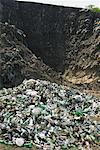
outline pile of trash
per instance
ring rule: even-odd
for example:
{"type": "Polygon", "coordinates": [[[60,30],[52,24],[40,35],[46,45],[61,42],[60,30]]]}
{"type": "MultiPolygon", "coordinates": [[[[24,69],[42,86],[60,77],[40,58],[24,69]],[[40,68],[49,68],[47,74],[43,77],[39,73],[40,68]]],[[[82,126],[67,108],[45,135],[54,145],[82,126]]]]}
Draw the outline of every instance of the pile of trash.
{"type": "Polygon", "coordinates": [[[22,30],[17,29],[14,25],[10,25],[7,23],[1,23],[0,21],[0,89],[5,87],[6,88],[10,87],[14,87],[22,83],[24,79],[31,79],[29,78],[37,79],[48,80],[52,82],[56,82],[56,81],[60,83],[60,75],[51,69],[50,67],[43,63],[44,62],[40,59],[42,58],[37,58],[32,52],[31,50],[26,47],[23,43],[25,42],[25,35],[22,30]]]}
{"type": "Polygon", "coordinates": [[[22,84],[17,87],[12,88],[4,89],[0,91],[0,143],[10,144],[20,146],[32,147],[32,145],[36,145],[37,149],[50,150],[79,149],[79,150],[86,146],[89,148],[91,148],[92,143],[97,145],[100,139],[100,121],[90,119],[94,117],[100,115],[100,100],[93,96],[83,93],[78,90],[54,83],[48,81],[40,80],[29,79],[31,80],[24,80],[22,84]]]}

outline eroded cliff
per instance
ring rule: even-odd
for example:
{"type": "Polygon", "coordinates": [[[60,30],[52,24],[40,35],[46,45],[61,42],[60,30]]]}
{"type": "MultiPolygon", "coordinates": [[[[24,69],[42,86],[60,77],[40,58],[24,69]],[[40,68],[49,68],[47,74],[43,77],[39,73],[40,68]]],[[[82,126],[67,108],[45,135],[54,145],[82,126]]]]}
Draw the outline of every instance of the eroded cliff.
{"type": "Polygon", "coordinates": [[[62,81],[65,85],[67,81],[73,84],[77,84],[79,85],[84,84],[89,86],[89,88],[96,87],[99,89],[100,75],[100,50],[99,52],[100,44],[100,13],[94,13],[90,11],[76,8],[71,8],[40,4],[39,3],[17,2],[13,0],[7,1],[9,0],[1,0],[0,10],[1,12],[0,17],[2,22],[7,22],[10,24],[14,25],[19,29],[20,29],[24,32],[26,36],[22,42],[23,43],[38,57],[40,57],[46,65],[50,66],[54,70],[61,73],[63,79],[62,81]]]}

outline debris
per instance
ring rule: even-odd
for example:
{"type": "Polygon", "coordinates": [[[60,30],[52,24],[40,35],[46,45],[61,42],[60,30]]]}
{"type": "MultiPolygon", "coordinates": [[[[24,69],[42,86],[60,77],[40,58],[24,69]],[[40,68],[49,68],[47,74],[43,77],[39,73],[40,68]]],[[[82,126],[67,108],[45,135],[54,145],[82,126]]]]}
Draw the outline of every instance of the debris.
{"type": "Polygon", "coordinates": [[[24,139],[22,138],[16,138],[16,145],[19,146],[23,146],[24,144],[24,139]]]}
{"type": "Polygon", "coordinates": [[[69,149],[74,148],[78,149],[82,148],[81,144],[85,143],[87,147],[91,147],[91,144],[95,143],[96,140],[98,140],[98,134],[100,129],[100,125],[98,121],[92,121],[88,118],[91,116],[99,115],[100,107],[100,100],[97,98],[84,93],[82,93],[78,90],[54,83],[47,81],[39,80],[32,80],[27,81],[26,79],[22,84],[17,87],[6,89],[0,90],[0,102],[2,106],[0,114],[0,143],[12,144],[16,144],[18,146],[24,146],[29,148],[32,147],[32,143],[37,147],[45,150],[50,149],[69,149]],[[20,89],[20,94],[18,93],[20,89]]]}

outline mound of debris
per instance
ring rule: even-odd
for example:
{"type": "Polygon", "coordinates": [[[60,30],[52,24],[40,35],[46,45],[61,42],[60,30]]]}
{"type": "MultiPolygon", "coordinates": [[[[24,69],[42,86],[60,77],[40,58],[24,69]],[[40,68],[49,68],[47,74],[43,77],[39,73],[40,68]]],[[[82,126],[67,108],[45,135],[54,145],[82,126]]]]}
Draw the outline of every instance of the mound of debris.
{"type": "Polygon", "coordinates": [[[49,80],[53,82],[56,81],[60,83],[60,76],[50,68],[43,63],[41,59],[36,57],[23,43],[23,39],[25,39],[25,35],[21,30],[17,29],[16,29],[14,25],[8,25],[8,23],[0,23],[0,88],[7,87],[13,87],[19,85],[17,84],[21,84],[24,79],[28,79],[32,78],[37,79],[42,79],[49,80]]]}
{"type": "Polygon", "coordinates": [[[100,110],[100,100],[93,96],[88,95],[77,90],[69,88],[65,86],[60,85],[46,81],[40,80],[35,80],[31,79],[29,80],[25,80],[22,84],[17,87],[6,89],[0,90],[0,142],[7,144],[16,144],[17,146],[21,146],[32,147],[34,144],[38,149],[49,150],[77,149],[80,150],[86,147],[90,149],[93,144],[97,144],[97,150],[99,147],[99,142],[100,134],[99,136],[100,124],[99,120],[100,118],[99,114],[100,110]]]}

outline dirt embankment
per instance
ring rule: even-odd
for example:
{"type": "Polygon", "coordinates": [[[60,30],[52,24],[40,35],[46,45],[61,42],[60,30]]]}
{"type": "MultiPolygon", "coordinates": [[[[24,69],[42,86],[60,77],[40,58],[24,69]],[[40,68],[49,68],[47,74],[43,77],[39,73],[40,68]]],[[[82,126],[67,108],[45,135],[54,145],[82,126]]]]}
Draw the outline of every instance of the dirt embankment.
{"type": "Polygon", "coordinates": [[[83,14],[87,12],[82,12],[82,14],[78,17],[77,22],[78,20],[78,26],[76,31],[75,34],[71,35],[70,40],[70,48],[69,46],[70,52],[66,53],[65,67],[65,71],[63,75],[64,82],[67,80],[74,85],[76,85],[80,87],[81,85],[83,86],[86,91],[86,89],[93,90],[93,91],[96,90],[99,92],[100,88],[100,19],[99,17],[93,21],[92,25],[92,29],[90,29],[90,24],[91,20],[90,16],[88,16],[88,12],[86,17],[85,15],[83,14]],[[89,34],[88,35],[89,30],[92,32],[89,34]]]}

